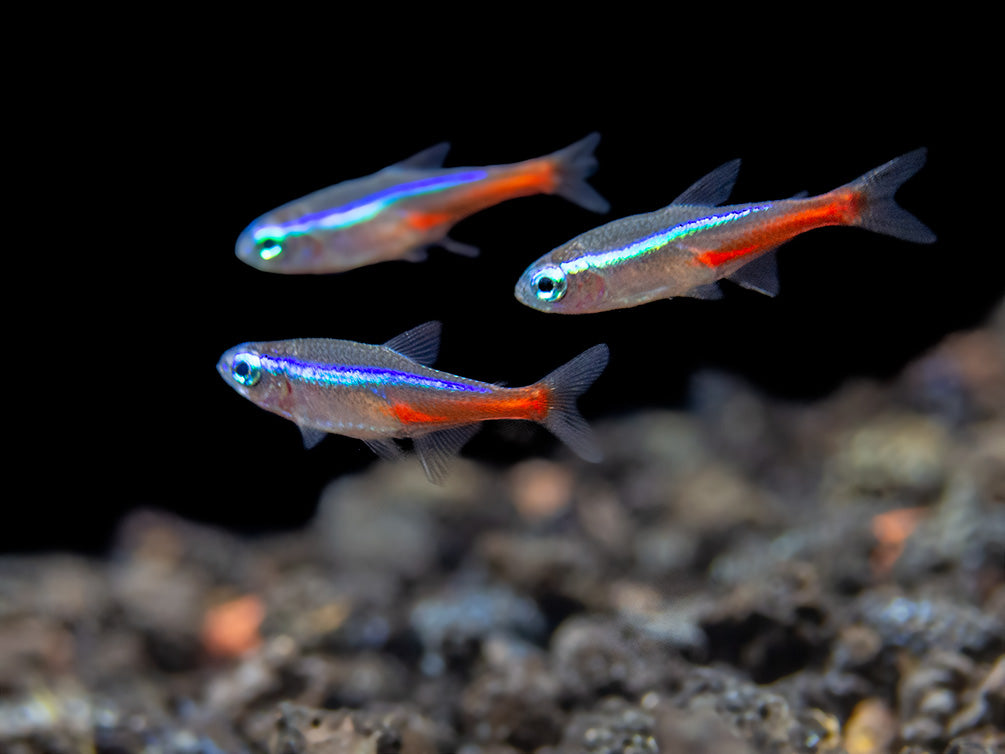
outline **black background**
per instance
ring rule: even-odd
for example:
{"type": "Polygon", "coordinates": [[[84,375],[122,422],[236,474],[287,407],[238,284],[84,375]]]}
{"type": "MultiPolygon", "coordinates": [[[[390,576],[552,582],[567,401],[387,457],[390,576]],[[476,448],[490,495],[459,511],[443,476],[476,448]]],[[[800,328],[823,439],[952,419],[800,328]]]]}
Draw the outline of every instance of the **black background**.
{"type": "MultiPolygon", "coordinates": [[[[598,341],[611,345],[611,365],[580,405],[591,421],[646,408],[686,409],[688,380],[709,367],[735,373],[773,395],[798,401],[821,397],[855,376],[889,377],[949,332],[981,323],[1004,292],[1000,221],[978,179],[992,175],[987,96],[973,96],[983,68],[944,53],[934,21],[925,34],[904,34],[893,49],[884,33],[863,29],[825,44],[816,37],[766,52],[754,30],[741,46],[700,34],[682,47],[678,28],[658,19],[634,19],[622,33],[596,25],[588,38],[541,30],[528,18],[502,44],[469,30],[390,41],[367,30],[342,28],[326,48],[316,29],[307,42],[288,30],[218,47],[213,39],[147,48],[141,39],[82,73],[68,69],[61,102],[43,121],[51,151],[35,172],[40,184],[26,192],[49,224],[35,238],[32,277],[8,278],[12,294],[30,293],[28,338],[16,352],[32,366],[8,360],[10,404],[31,417],[13,460],[3,549],[102,549],[124,510],[151,505],[248,532],[289,527],[306,521],[327,481],[375,462],[363,443],[336,436],[305,452],[295,426],[242,400],[214,371],[220,353],[243,341],[315,336],[379,343],[430,318],[444,322],[440,369],[488,381],[526,385],[598,341]],[[939,241],[927,247],[844,227],[817,230],[788,243],[779,254],[781,294],[773,299],[727,284],[723,301],[673,300],[602,314],[573,317],[541,314],[517,303],[511,291],[522,270],[541,254],[601,222],[661,207],[707,171],[737,156],[744,160],[732,200],[744,202],[826,191],[920,145],[929,147],[929,164],[898,193],[898,201],[936,231],[939,241]],[[370,173],[443,140],[452,142],[446,167],[505,163],[550,153],[594,131],[602,133],[593,185],[611,202],[612,212],[600,217],[554,196],[527,197],[498,205],[458,224],[450,236],[482,249],[476,260],[434,249],[425,263],[392,262],[333,276],[277,276],[256,271],[235,259],[232,244],[246,223],[277,205],[333,183],[370,173]]],[[[488,426],[464,451],[479,460],[504,464],[554,449],[557,442],[543,430],[516,433],[488,426]]]]}

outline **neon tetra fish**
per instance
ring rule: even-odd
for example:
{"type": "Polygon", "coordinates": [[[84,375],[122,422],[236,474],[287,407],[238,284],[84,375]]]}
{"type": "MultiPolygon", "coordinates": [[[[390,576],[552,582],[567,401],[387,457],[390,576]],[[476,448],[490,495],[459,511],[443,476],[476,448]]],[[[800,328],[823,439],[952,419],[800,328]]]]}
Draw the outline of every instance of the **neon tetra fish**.
{"type": "Polygon", "coordinates": [[[521,302],[540,311],[575,314],[631,307],[658,299],[682,296],[709,299],[722,297],[717,281],[724,278],[774,297],[779,287],[773,250],[800,233],[828,225],[856,226],[918,243],[932,243],[936,237],[927,227],[893,201],[896,190],[925,164],[926,150],[922,148],[901,156],[847,184],[820,196],[719,207],[730,195],[741,161],[728,162],[691,186],[670,205],[658,211],[617,220],[583,234],[541,257],[522,274],[514,293],[521,302]]]}
{"type": "Polygon", "coordinates": [[[446,238],[449,229],[460,220],[480,210],[512,198],[536,194],[558,194],[594,212],[606,212],[609,205],[585,180],[597,167],[593,153],[600,136],[595,133],[551,155],[508,165],[481,167],[441,168],[449,144],[442,143],[371,175],[331,186],[286,204],[256,219],[239,236],[235,252],[241,260],[263,271],[292,274],[334,273],[392,259],[423,260],[428,246],[436,244],[458,254],[474,256],[478,249],[446,238]]]}
{"type": "Polygon", "coordinates": [[[608,363],[608,348],[603,344],[592,347],[535,384],[512,389],[456,376],[429,367],[439,351],[440,322],[431,321],[400,335],[381,345],[368,345],[344,340],[304,339],[242,344],[225,352],[216,367],[221,375],[234,389],[260,407],[296,422],[309,448],[330,432],[361,439],[380,456],[388,459],[402,454],[395,438],[411,438],[426,474],[433,481],[442,481],[448,459],[461,449],[483,420],[520,419],[541,423],[587,461],[598,461],[601,455],[591,430],[576,409],[575,399],[589,388],[608,363]]]}

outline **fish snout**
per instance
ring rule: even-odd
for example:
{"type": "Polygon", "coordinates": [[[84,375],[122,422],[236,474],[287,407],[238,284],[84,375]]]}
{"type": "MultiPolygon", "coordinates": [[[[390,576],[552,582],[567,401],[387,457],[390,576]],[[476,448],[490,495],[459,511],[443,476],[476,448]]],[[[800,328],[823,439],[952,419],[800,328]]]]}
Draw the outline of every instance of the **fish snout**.
{"type": "Polygon", "coordinates": [[[265,269],[259,248],[259,244],[254,237],[254,224],[245,229],[239,236],[235,245],[235,254],[243,262],[259,269],[265,269]]]}
{"type": "Polygon", "coordinates": [[[231,378],[232,361],[231,350],[222,355],[216,365],[216,369],[224,380],[230,382],[231,378]]]}

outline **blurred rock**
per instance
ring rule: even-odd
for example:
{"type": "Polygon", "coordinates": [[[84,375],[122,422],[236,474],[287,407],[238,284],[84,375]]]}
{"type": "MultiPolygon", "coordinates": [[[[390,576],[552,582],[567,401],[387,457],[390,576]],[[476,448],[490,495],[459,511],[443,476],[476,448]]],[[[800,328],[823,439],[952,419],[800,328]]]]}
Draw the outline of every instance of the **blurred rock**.
{"type": "Polygon", "coordinates": [[[842,445],[828,465],[826,485],[832,490],[830,494],[849,499],[860,497],[879,497],[907,505],[930,501],[940,492],[948,474],[951,443],[946,432],[939,423],[923,415],[891,411],[873,418],[849,432],[842,445]]]}
{"type": "Polygon", "coordinates": [[[606,754],[616,752],[620,754],[657,754],[660,750],[654,732],[654,718],[650,712],[617,698],[603,699],[595,709],[574,714],[569,723],[558,746],[546,751],[550,754],[606,754]]]}
{"type": "Polygon", "coordinates": [[[459,586],[446,589],[437,596],[425,598],[416,603],[411,612],[410,621],[425,651],[423,662],[423,672],[433,675],[443,672],[449,662],[456,658],[464,660],[476,652],[481,642],[495,635],[509,635],[541,640],[547,623],[534,602],[500,586],[459,586]]]}
{"type": "Polygon", "coordinates": [[[632,696],[638,696],[667,684],[679,668],[658,641],[632,634],[616,622],[599,618],[576,617],[568,619],[554,632],[551,648],[552,669],[562,688],[563,696],[575,699],[585,699],[617,693],[632,696]]]}
{"type": "Polygon", "coordinates": [[[483,669],[461,695],[460,704],[465,729],[479,742],[508,743],[522,750],[556,742],[561,732],[565,714],[559,703],[560,684],[547,667],[547,658],[541,650],[521,645],[505,637],[488,639],[483,646],[483,669]]]}
{"type": "Polygon", "coordinates": [[[918,655],[934,649],[939,649],[979,657],[1000,653],[1005,645],[1005,627],[1000,620],[972,606],[957,602],[947,597],[937,598],[915,598],[887,591],[877,590],[864,595],[857,606],[863,621],[879,633],[885,646],[907,649],[918,655]]]}
{"type": "Polygon", "coordinates": [[[436,754],[439,750],[436,727],[429,721],[405,708],[393,708],[378,712],[363,712],[344,710],[328,711],[282,702],[269,750],[275,754],[382,754],[387,751],[403,754],[436,754]]]}

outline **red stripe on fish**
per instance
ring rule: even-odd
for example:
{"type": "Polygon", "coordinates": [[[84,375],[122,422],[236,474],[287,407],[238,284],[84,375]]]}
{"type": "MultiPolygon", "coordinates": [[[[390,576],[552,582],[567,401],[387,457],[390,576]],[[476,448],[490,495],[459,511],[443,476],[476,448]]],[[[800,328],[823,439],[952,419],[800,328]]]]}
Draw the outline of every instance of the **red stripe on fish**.
{"type": "Polygon", "coordinates": [[[405,402],[393,403],[390,408],[391,414],[402,423],[409,426],[426,425],[462,424],[483,421],[487,419],[518,419],[540,421],[547,417],[550,391],[547,387],[534,385],[520,391],[518,395],[506,394],[485,398],[475,398],[464,401],[427,399],[422,407],[405,402]]]}

